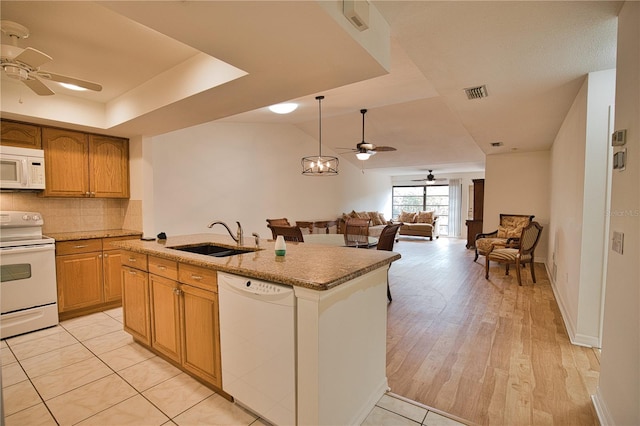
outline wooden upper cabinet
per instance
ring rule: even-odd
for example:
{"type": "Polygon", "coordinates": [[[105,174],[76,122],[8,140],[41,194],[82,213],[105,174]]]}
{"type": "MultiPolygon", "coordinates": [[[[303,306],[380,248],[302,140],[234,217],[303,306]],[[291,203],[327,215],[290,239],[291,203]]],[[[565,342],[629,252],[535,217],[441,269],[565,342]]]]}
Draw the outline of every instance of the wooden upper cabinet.
{"type": "Polygon", "coordinates": [[[86,197],[90,195],[88,178],[89,172],[89,139],[87,134],[68,130],[44,127],[42,131],[42,139],[45,158],[45,171],[46,187],[43,195],[55,197],[86,197]]]}
{"type": "Polygon", "coordinates": [[[38,126],[24,123],[2,120],[0,124],[0,144],[4,145],[35,149],[42,149],[41,134],[41,128],[38,126]]]}
{"type": "Polygon", "coordinates": [[[89,142],[89,168],[90,176],[89,180],[91,196],[106,198],[129,198],[129,192],[128,141],[125,139],[95,135],[90,135],[89,142]]]}
{"type": "Polygon", "coordinates": [[[128,140],[119,138],[89,134],[62,129],[44,127],[42,131],[42,143],[45,155],[46,188],[43,195],[51,197],[87,197],[110,198],[129,198],[128,140]]]}

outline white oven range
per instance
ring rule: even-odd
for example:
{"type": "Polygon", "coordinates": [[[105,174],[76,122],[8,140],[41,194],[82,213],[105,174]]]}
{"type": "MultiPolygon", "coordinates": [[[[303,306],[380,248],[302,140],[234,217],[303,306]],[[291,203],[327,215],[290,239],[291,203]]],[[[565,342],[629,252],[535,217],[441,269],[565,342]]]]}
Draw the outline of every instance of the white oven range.
{"type": "Polygon", "coordinates": [[[0,328],[0,338],[6,338],[52,326],[58,324],[58,316],[55,259],[55,240],[42,235],[43,218],[38,212],[10,211],[0,211],[0,303],[1,307],[0,328]]]}

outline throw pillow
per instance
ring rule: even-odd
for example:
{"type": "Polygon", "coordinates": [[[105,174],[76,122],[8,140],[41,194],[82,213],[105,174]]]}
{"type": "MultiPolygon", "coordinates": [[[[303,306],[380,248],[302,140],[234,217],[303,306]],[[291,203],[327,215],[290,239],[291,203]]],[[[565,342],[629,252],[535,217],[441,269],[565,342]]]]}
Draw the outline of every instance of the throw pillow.
{"type": "Polygon", "coordinates": [[[361,212],[357,212],[357,216],[355,217],[362,219],[370,219],[369,214],[367,212],[363,211],[361,212]]]}
{"type": "Polygon", "coordinates": [[[357,212],[354,211],[356,210],[352,210],[349,214],[349,217],[353,218],[357,218],[359,217],[357,212]]]}
{"type": "Polygon", "coordinates": [[[415,221],[416,213],[412,212],[408,212],[402,211],[401,212],[398,219],[401,222],[410,223],[414,223],[415,221]]]}
{"type": "Polygon", "coordinates": [[[384,224],[380,221],[379,216],[377,212],[368,212],[368,216],[371,220],[371,225],[374,226],[381,225],[384,224]]]}
{"type": "Polygon", "coordinates": [[[387,224],[387,220],[385,218],[383,213],[378,212],[379,221],[384,225],[387,224]]]}
{"type": "Polygon", "coordinates": [[[433,211],[422,211],[417,213],[416,222],[419,223],[423,223],[432,224],[433,222],[433,211]]]}

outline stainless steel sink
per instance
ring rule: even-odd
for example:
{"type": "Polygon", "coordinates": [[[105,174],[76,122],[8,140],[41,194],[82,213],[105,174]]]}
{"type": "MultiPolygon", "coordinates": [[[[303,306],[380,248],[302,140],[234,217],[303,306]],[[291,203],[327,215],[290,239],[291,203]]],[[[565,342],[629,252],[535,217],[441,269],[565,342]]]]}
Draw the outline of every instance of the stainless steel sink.
{"type": "Polygon", "coordinates": [[[212,244],[200,244],[202,245],[181,246],[171,247],[167,247],[172,249],[210,256],[217,257],[225,257],[240,254],[251,252],[252,250],[225,247],[212,244]]]}

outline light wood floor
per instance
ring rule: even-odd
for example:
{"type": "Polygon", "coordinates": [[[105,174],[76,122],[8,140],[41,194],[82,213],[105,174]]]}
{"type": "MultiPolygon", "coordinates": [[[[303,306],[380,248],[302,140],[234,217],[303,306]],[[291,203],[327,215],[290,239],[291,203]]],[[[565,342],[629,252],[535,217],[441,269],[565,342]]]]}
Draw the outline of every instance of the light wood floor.
{"type": "Polygon", "coordinates": [[[391,265],[390,283],[393,300],[388,309],[387,375],[392,392],[476,424],[499,425],[597,425],[598,421],[592,410],[590,397],[596,390],[600,367],[597,350],[572,345],[568,337],[543,264],[536,264],[537,284],[532,283],[528,269],[523,274],[523,287],[518,286],[514,268],[508,277],[504,275],[504,266],[492,265],[489,282],[484,279],[484,257],[473,263],[473,251],[465,249],[465,241],[443,238],[432,241],[407,237],[396,243],[394,249],[404,257],[391,265]]]}

